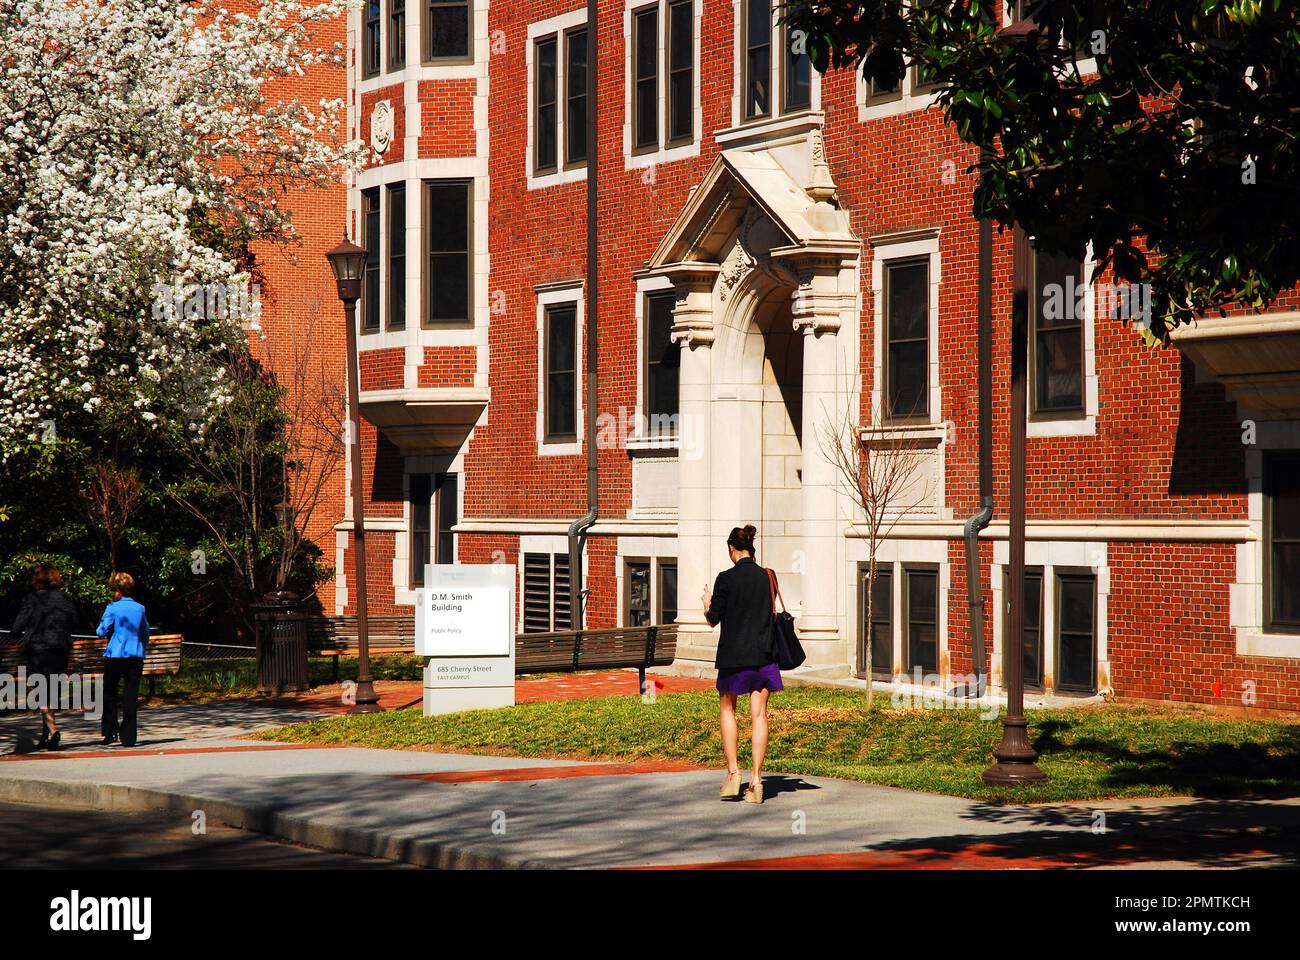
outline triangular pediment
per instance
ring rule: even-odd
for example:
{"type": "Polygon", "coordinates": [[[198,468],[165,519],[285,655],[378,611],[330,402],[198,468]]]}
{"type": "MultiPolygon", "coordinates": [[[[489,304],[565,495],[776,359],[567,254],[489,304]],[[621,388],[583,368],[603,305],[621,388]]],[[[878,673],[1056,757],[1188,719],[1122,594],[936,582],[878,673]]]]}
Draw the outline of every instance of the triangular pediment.
{"type": "Polygon", "coordinates": [[[747,152],[735,151],[720,153],[647,264],[651,270],[682,262],[717,263],[725,256],[727,243],[749,210],[758,207],[790,246],[807,246],[832,241],[853,241],[845,215],[824,202],[816,202],[771,155],[761,151],[747,152]]]}

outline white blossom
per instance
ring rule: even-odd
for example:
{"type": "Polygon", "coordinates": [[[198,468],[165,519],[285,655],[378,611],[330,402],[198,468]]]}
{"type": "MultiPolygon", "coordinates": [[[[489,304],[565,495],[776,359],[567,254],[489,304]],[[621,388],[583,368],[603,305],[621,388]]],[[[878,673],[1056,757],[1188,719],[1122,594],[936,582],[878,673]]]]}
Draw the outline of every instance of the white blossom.
{"type": "Polygon", "coordinates": [[[187,396],[183,420],[199,434],[222,399],[222,385],[214,382],[217,350],[243,344],[246,335],[235,318],[187,318],[182,311],[151,311],[155,286],[248,281],[204,226],[215,223],[242,237],[287,240],[296,236],[283,192],[334,184],[363,158],[362,144],[345,142],[343,101],[297,102],[276,82],[343,59],[339,46],[324,50],[317,39],[323,25],[336,23],[357,0],[266,0],[231,11],[219,0],[0,0],[0,388],[0,460],[40,422],[64,409],[99,410],[107,392],[127,400],[145,423],[165,416],[179,386],[204,385],[187,396]]]}

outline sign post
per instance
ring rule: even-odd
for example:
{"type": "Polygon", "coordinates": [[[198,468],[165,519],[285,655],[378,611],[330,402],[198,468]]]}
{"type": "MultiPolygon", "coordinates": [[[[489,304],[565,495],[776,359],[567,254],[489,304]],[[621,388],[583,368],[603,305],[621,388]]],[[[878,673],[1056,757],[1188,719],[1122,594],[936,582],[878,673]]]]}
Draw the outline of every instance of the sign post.
{"type": "Polygon", "coordinates": [[[416,594],[416,655],[424,657],[424,715],[514,705],[515,661],[515,566],[502,564],[426,566],[426,587],[416,594]]]}

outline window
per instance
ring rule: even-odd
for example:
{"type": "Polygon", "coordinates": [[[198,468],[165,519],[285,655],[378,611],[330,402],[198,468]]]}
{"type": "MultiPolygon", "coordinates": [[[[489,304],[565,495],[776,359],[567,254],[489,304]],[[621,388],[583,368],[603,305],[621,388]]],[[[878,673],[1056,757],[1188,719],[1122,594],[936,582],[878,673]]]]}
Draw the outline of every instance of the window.
{"type": "Polygon", "coordinates": [[[471,55],[470,41],[471,37],[470,24],[471,0],[425,0],[424,59],[428,61],[466,59],[471,55]]]}
{"type": "Polygon", "coordinates": [[[425,565],[431,562],[431,537],[432,533],[431,518],[432,478],[429,474],[412,474],[409,478],[408,494],[411,513],[410,568],[409,581],[413,588],[423,587],[425,583],[425,565]]]}
{"type": "Polygon", "coordinates": [[[885,392],[888,416],[893,419],[920,419],[929,417],[929,263],[927,259],[886,262],[884,271],[885,327],[886,345],[885,356],[885,392]]]}
{"type": "Polygon", "coordinates": [[[744,34],[743,113],[745,120],[768,116],[771,112],[771,82],[772,64],[771,57],[772,31],[771,0],[744,0],[744,34]]]}
{"type": "Polygon", "coordinates": [[[362,329],[366,332],[377,331],[380,326],[381,302],[380,298],[381,252],[381,227],[380,192],[378,188],[362,191],[363,246],[367,252],[362,299],[362,329]]]}
{"type": "Polygon", "coordinates": [[[588,34],[585,28],[569,31],[566,35],[566,59],[565,76],[567,109],[565,126],[566,144],[566,164],[573,165],[585,163],[588,151],[588,34]]]}
{"type": "Polygon", "coordinates": [[[525,633],[542,633],[572,629],[569,566],[568,554],[526,553],[524,557],[523,628],[525,633]]]}
{"type": "Polygon", "coordinates": [[[866,83],[867,93],[866,102],[870,105],[898,100],[902,99],[902,85],[901,80],[888,87],[869,79],[866,83]]]}
{"type": "MultiPolygon", "coordinates": [[[[915,64],[912,68],[912,89],[914,93],[925,93],[931,91],[935,85],[932,75],[919,64],[915,64]]],[[[935,5],[935,0],[911,0],[914,8],[921,9],[935,5]]]]}
{"type": "Polygon", "coordinates": [[[389,6],[388,39],[388,67],[390,71],[404,68],[406,58],[405,49],[406,45],[405,16],[405,0],[388,0],[389,6]]]}
{"type": "Polygon", "coordinates": [[[555,35],[536,42],[535,111],[535,171],[540,172],[554,170],[557,166],[557,120],[556,109],[558,84],[557,65],[557,41],[555,35]]]}
{"type": "Polygon", "coordinates": [[[576,305],[572,303],[546,305],[545,312],[544,347],[545,351],[544,419],[544,441],[550,443],[576,440],[577,334],[576,305]]]}
{"type": "Polygon", "coordinates": [[[660,561],[658,567],[659,571],[658,612],[657,622],[662,625],[672,624],[676,623],[677,613],[677,565],[675,561],[660,561]]]}
{"type": "Polygon", "coordinates": [[[651,563],[647,560],[628,560],[625,564],[624,576],[625,584],[625,606],[624,625],[630,627],[651,626],[651,563]]]}
{"type": "Polygon", "coordinates": [[[809,108],[811,104],[811,64],[805,50],[797,50],[787,27],[784,31],[783,104],[783,111],[790,112],[809,108]]]}
{"type": "Polygon", "coordinates": [[[647,294],[645,304],[645,413],[649,435],[676,435],[676,419],[679,412],[679,382],[680,348],[671,340],[671,333],[676,296],[672,290],[647,294]]]}
{"type": "Polygon", "coordinates": [[[470,322],[472,316],[472,299],[470,237],[472,191],[470,183],[465,181],[429,181],[424,184],[423,229],[425,254],[423,315],[425,324],[470,322]]]}
{"type": "Polygon", "coordinates": [[[409,581],[413,589],[425,586],[425,564],[455,564],[455,536],[452,529],[459,519],[458,487],[458,474],[410,474],[408,496],[411,514],[410,569],[409,581]],[[436,529],[432,524],[435,517],[437,521],[436,529]]]}
{"type": "Polygon", "coordinates": [[[658,7],[654,6],[636,13],[634,17],[633,39],[634,59],[634,145],[638,150],[657,149],[659,145],[658,110],[658,7]]]}
{"type": "Polygon", "coordinates": [[[1031,336],[1031,414],[1044,418],[1084,415],[1084,319],[1082,315],[1083,263],[1076,258],[1063,257],[1035,251],[1032,259],[1031,336]]]}
{"type": "MultiPolygon", "coordinates": [[[[1023,680],[1026,688],[1042,690],[1044,682],[1042,621],[1043,607],[1043,572],[1041,568],[1026,568],[1024,573],[1023,626],[1022,640],[1024,653],[1023,680]]],[[[1009,570],[1004,573],[1006,587],[1010,585],[1009,570]]],[[[1004,636],[1009,636],[1009,616],[1004,629],[1004,636]]]]}
{"type": "Polygon", "coordinates": [[[404,184],[395,184],[387,188],[388,219],[387,252],[388,327],[391,331],[404,329],[406,313],[406,193],[404,184]]]}
{"type": "Polygon", "coordinates": [[[691,143],[695,135],[695,0],[656,0],[630,12],[629,84],[630,88],[629,131],[631,153],[641,155],[691,143]]]}
{"type": "Polygon", "coordinates": [[[680,0],[669,5],[668,56],[669,87],[667,100],[668,120],[668,143],[673,144],[691,141],[694,136],[694,17],[692,0],[680,0]]]}
{"type": "Polygon", "coordinates": [[[923,673],[938,673],[938,572],[932,568],[920,569],[904,568],[905,581],[906,637],[905,648],[908,658],[908,667],[912,669],[920,668],[923,673]]]}
{"type": "Polygon", "coordinates": [[[366,0],[364,15],[362,62],[362,77],[368,78],[376,75],[380,71],[381,53],[381,0],[366,0]]]}
{"type": "MultiPolygon", "coordinates": [[[[891,567],[877,563],[876,581],[871,588],[872,610],[870,668],[872,675],[879,679],[892,679],[893,669],[893,613],[892,592],[893,576],[891,567]]],[[[866,630],[869,565],[863,564],[860,569],[859,599],[861,614],[861,622],[859,628],[859,653],[858,658],[859,676],[865,676],[867,659],[867,634],[866,630]]]]}
{"type": "Polygon", "coordinates": [[[1264,456],[1264,486],[1266,543],[1265,548],[1266,622],[1267,626],[1293,632],[1300,628],[1300,453],[1271,453],[1264,456]]]}
{"type": "Polygon", "coordinates": [[[1090,694],[1096,693],[1095,587],[1097,578],[1090,573],[1060,573],[1056,576],[1056,654],[1057,690],[1090,694]]]}

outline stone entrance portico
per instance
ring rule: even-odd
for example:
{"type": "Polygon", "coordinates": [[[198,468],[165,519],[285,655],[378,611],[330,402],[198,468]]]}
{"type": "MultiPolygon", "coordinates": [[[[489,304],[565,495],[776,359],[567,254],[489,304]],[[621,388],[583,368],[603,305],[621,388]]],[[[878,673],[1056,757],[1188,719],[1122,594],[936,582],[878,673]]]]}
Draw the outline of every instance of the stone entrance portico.
{"type": "Polygon", "coordinates": [[[808,656],[808,667],[849,672],[852,598],[844,590],[845,530],[854,509],[834,466],[824,453],[826,433],[851,429],[858,421],[857,387],[860,241],[850,233],[847,214],[837,209],[818,129],[791,146],[731,150],[719,156],[648,263],[648,273],[671,279],[677,295],[672,338],[681,346],[680,417],[698,442],[681,451],[678,522],[679,610],[678,661],[712,663],[717,641],[700,608],[699,594],[729,562],[724,541],[732,527],[752,522],[758,529],[759,562],[776,570],[808,656]]]}

